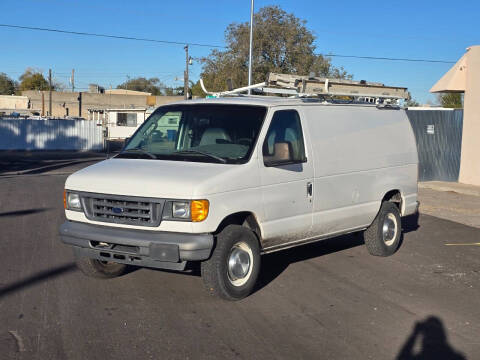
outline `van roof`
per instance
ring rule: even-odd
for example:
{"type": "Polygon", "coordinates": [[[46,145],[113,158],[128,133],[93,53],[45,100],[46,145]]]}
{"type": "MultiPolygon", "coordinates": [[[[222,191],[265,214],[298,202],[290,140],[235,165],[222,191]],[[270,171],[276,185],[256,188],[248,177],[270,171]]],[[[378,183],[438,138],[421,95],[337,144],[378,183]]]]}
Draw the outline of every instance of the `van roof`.
{"type": "Polygon", "coordinates": [[[289,105],[306,105],[329,106],[352,106],[371,107],[375,107],[375,104],[361,103],[336,103],[323,101],[313,98],[291,98],[268,96],[239,96],[237,97],[232,97],[212,98],[204,99],[186,100],[164,105],[179,104],[185,104],[189,105],[198,104],[221,104],[244,105],[251,105],[271,107],[289,105]]]}

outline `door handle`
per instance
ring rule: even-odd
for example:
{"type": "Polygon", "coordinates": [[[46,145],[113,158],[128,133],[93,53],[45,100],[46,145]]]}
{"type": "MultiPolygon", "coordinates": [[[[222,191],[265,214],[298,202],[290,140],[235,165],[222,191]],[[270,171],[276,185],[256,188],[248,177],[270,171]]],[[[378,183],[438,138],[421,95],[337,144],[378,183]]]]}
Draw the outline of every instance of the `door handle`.
{"type": "Polygon", "coordinates": [[[312,182],[308,182],[307,185],[307,194],[310,198],[313,194],[313,184],[312,182]]]}

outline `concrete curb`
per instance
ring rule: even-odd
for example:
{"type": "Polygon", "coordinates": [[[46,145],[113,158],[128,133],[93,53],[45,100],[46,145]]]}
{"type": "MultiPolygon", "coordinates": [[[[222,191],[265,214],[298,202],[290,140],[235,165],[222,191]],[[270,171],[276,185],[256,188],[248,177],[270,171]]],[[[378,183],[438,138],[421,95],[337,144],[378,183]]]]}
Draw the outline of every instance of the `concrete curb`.
{"type": "Polygon", "coordinates": [[[480,187],[478,186],[464,184],[452,182],[429,181],[431,182],[419,182],[418,185],[419,188],[429,189],[439,191],[448,191],[455,192],[461,194],[475,196],[480,196],[480,187]]]}

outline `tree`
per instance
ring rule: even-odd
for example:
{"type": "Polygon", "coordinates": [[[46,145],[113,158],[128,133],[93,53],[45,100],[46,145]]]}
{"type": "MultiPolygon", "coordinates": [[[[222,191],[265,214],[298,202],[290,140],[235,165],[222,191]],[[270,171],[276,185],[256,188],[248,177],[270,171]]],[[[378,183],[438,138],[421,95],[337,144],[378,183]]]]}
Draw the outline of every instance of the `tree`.
{"type": "Polygon", "coordinates": [[[4,73],[0,73],[0,95],[11,95],[15,93],[16,85],[15,81],[11,79],[4,73]]]}
{"type": "Polygon", "coordinates": [[[205,97],[207,94],[203,92],[202,87],[201,89],[200,81],[198,81],[194,84],[193,84],[190,90],[192,94],[192,96],[205,97]]]}
{"type": "Polygon", "coordinates": [[[135,78],[129,79],[127,81],[117,86],[118,89],[123,89],[147,92],[151,93],[153,95],[162,95],[162,90],[165,86],[159,79],[154,77],[149,79],[142,77],[135,78]]]}
{"type": "Polygon", "coordinates": [[[183,96],[184,94],[184,86],[178,86],[176,87],[166,87],[163,92],[165,96],[183,96]]]}
{"type": "Polygon", "coordinates": [[[417,107],[421,105],[414,99],[409,99],[405,102],[405,106],[408,107],[417,107]]]}
{"type": "Polygon", "coordinates": [[[64,91],[67,89],[67,85],[66,87],[65,83],[59,81],[55,79],[53,79],[52,82],[52,89],[53,89],[58,92],[59,91],[63,92],[64,91]]]}
{"type": "Polygon", "coordinates": [[[405,106],[408,107],[418,107],[420,104],[414,99],[412,97],[410,92],[408,92],[408,98],[405,102],[405,106]]]}
{"type": "MultiPolygon", "coordinates": [[[[259,10],[254,16],[253,62],[252,73],[253,83],[264,82],[268,72],[275,72],[304,75],[308,75],[313,72],[318,76],[323,76],[337,78],[351,78],[343,68],[334,68],[328,58],[315,54],[315,37],[311,31],[305,27],[306,21],[300,19],[276,6],[267,6],[259,10]]],[[[214,50],[205,58],[200,59],[203,65],[201,76],[208,90],[218,91],[226,90],[226,79],[232,79],[234,87],[246,86],[248,79],[249,35],[249,22],[244,23],[233,23],[228,26],[225,32],[227,47],[226,51],[214,50]]]]}
{"type": "Polygon", "coordinates": [[[444,93],[438,95],[438,100],[442,107],[449,108],[463,108],[461,94],[459,93],[444,93]]]}
{"type": "MultiPolygon", "coordinates": [[[[49,85],[47,81],[42,74],[41,71],[31,68],[27,68],[24,73],[20,76],[19,80],[20,80],[19,90],[23,91],[26,90],[49,90],[49,85]]],[[[54,90],[54,86],[52,86],[52,90],[54,90]]]]}

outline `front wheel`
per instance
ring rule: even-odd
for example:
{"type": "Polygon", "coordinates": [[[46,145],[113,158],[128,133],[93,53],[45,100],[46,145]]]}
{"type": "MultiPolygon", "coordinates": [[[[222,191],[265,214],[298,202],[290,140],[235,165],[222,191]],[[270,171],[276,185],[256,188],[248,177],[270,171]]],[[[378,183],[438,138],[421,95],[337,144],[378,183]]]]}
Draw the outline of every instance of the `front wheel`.
{"type": "Polygon", "coordinates": [[[76,259],[76,264],[79,269],[87,276],[106,279],[116,277],[123,275],[126,271],[128,265],[117,263],[97,260],[84,257],[80,257],[76,259]]]}
{"type": "Polygon", "coordinates": [[[257,280],[260,269],[260,250],[258,241],[254,233],[247,228],[237,225],[228,225],[217,235],[215,248],[210,259],[201,263],[201,276],[208,291],[213,294],[227,300],[239,300],[251,294],[257,280]]]}
{"type": "Polygon", "coordinates": [[[364,240],[368,251],[371,255],[380,256],[389,256],[395,253],[400,245],[401,235],[401,220],[399,208],[392,202],[382,202],[380,210],[372,224],[370,226],[364,233],[364,240]]]}

